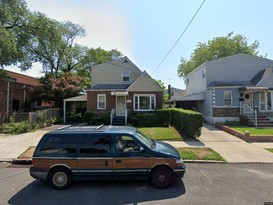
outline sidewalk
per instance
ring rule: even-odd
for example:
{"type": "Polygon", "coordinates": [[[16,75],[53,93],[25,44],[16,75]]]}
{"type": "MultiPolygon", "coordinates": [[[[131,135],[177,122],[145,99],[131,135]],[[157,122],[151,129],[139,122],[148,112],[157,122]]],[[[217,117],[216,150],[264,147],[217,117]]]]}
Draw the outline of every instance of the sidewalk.
{"type": "Polygon", "coordinates": [[[219,153],[227,162],[232,163],[273,163],[273,154],[263,148],[273,148],[273,143],[249,143],[242,140],[236,137],[216,128],[213,126],[204,123],[204,127],[202,128],[202,132],[201,136],[197,138],[199,141],[172,142],[171,141],[167,142],[176,147],[194,146],[195,147],[209,147],[219,153]]]}
{"type": "MultiPolygon", "coordinates": [[[[227,162],[232,163],[273,163],[273,154],[263,148],[273,148],[273,143],[248,143],[236,137],[205,123],[202,129],[202,133],[198,140],[184,141],[166,141],[175,147],[210,147],[221,155],[227,162]]],[[[68,125],[54,125],[31,133],[26,133],[18,135],[0,135],[0,161],[11,161],[16,158],[24,152],[31,146],[36,146],[42,136],[48,131],[57,129],[68,125]]]]}
{"type": "Polygon", "coordinates": [[[1,135],[0,133],[0,161],[11,161],[16,158],[24,152],[31,146],[36,146],[38,143],[41,137],[47,132],[51,130],[55,130],[66,125],[52,125],[54,126],[47,127],[34,132],[26,133],[18,135],[1,135]]]}

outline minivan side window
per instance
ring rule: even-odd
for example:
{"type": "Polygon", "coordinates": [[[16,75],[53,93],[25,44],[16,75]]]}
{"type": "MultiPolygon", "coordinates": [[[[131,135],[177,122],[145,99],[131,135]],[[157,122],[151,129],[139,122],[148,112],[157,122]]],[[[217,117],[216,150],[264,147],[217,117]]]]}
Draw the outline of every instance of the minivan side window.
{"type": "Polygon", "coordinates": [[[53,154],[51,153],[58,154],[72,154],[76,153],[77,149],[77,147],[78,137],[74,135],[48,135],[48,136],[45,141],[40,150],[41,153],[46,154],[53,154]]]}
{"type": "Polygon", "coordinates": [[[97,135],[88,134],[90,135],[84,135],[81,137],[80,152],[80,153],[87,154],[94,154],[107,153],[111,153],[111,137],[110,135],[106,136],[105,135],[101,135],[95,136],[97,135]]]}
{"type": "Polygon", "coordinates": [[[141,145],[130,136],[128,135],[118,135],[120,136],[116,136],[115,144],[116,150],[116,152],[120,153],[131,152],[139,152],[143,149],[141,145]]]}

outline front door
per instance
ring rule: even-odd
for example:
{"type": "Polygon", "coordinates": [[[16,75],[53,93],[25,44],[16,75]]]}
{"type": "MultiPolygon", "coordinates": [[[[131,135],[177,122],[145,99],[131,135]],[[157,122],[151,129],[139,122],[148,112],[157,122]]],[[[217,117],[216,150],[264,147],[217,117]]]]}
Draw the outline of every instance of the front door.
{"type": "Polygon", "coordinates": [[[126,104],[126,96],[116,96],[116,115],[119,116],[125,116],[126,104]]]}
{"type": "Polygon", "coordinates": [[[243,108],[244,114],[249,114],[253,113],[253,93],[245,93],[244,96],[244,104],[243,108]]]}

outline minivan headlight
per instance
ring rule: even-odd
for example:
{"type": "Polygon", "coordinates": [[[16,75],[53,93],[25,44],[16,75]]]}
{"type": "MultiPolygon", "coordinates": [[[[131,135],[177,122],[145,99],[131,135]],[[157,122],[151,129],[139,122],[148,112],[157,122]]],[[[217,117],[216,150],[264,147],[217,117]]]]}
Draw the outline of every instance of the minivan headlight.
{"type": "Polygon", "coordinates": [[[184,164],[182,160],[183,159],[176,159],[176,162],[177,166],[184,166],[184,164]]]}

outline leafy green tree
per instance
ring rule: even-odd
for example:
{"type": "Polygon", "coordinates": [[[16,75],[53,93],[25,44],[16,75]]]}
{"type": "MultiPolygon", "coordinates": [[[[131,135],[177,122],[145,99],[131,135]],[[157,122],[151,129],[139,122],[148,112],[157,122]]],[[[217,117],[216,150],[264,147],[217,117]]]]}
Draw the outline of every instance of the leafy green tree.
{"type": "Polygon", "coordinates": [[[28,9],[24,0],[0,0],[0,54],[1,52],[0,59],[0,67],[2,67],[10,65],[15,64],[22,61],[25,57],[26,53],[26,49],[29,40],[29,36],[27,32],[28,28],[28,20],[30,13],[28,9]]]}
{"type": "MultiPolygon", "coordinates": [[[[56,77],[60,74],[67,72],[69,72],[75,68],[78,63],[80,59],[81,50],[81,46],[77,45],[74,45],[74,41],[77,37],[81,37],[85,35],[85,31],[80,25],[74,24],[70,22],[66,22],[62,23],[49,18],[43,14],[35,11],[30,21],[31,27],[33,28],[31,42],[29,46],[30,55],[29,62],[39,62],[42,64],[44,72],[56,77]]],[[[26,70],[29,67],[25,66],[26,70]]]]}
{"type": "Polygon", "coordinates": [[[180,63],[177,70],[178,76],[182,78],[185,78],[187,74],[205,62],[213,60],[240,53],[243,53],[256,56],[258,55],[259,42],[256,39],[253,43],[249,44],[247,38],[239,34],[235,35],[234,36],[232,32],[226,35],[228,36],[220,37],[216,37],[206,43],[198,43],[189,60],[181,58],[180,63]]]}

